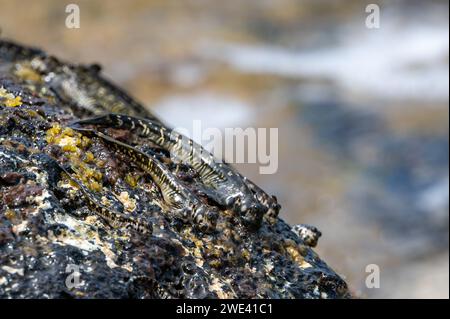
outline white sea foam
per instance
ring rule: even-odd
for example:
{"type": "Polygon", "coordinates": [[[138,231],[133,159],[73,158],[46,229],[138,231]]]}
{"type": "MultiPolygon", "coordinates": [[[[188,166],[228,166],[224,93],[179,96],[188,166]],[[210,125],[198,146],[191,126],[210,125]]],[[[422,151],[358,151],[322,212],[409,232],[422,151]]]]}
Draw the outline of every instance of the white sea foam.
{"type": "Polygon", "coordinates": [[[256,46],[224,43],[203,44],[200,53],[205,57],[222,61],[243,72],[272,74],[280,76],[307,79],[330,79],[347,92],[382,98],[406,100],[417,100],[448,101],[449,95],[448,59],[449,53],[449,33],[448,22],[427,23],[414,20],[398,22],[395,15],[386,15],[380,29],[367,29],[356,23],[341,29],[338,44],[307,51],[301,50],[292,50],[282,47],[265,44],[256,46]]]}

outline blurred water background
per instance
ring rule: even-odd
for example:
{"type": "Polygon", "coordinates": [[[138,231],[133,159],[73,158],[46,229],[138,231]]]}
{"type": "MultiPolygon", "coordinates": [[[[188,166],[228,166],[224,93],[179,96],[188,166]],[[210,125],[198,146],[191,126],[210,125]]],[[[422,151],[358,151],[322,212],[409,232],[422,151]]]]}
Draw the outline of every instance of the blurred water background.
{"type": "Polygon", "coordinates": [[[193,119],[202,120],[202,127],[279,127],[279,169],[275,175],[259,175],[256,164],[239,165],[239,170],[278,197],[283,207],[280,215],[290,223],[307,223],[315,225],[324,232],[316,251],[339,273],[345,277],[357,298],[449,298],[449,72],[449,30],[448,1],[378,1],[381,11],[380,29],[368,29],[365,24],[367,1],[355,0],[340,1],[328,0],[169,1],[165,0],[145,1],[24,1],[0,0],[0,24],[2,36],[42,48],[68,60],[84,63],[100,62],[107,75],[173,126],[192,127],[193,119]],[[67,29],[65,7],[69,2],[79,4],[81,12],[81,29],[67,29]],[[381,288],[369,290],[365,284],[367,264],[377,264],[381,271],[381,288]]]}

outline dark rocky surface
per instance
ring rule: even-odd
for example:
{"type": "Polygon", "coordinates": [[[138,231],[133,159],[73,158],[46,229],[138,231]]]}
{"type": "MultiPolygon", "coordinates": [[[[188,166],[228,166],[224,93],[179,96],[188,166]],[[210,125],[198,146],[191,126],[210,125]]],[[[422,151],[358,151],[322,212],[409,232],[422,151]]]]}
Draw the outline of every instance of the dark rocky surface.
{"type": "MultiPolygon", "coordinates": [[[[146,116],[146,110],[100,77],[97,68],[65,64],[38,50],[30,50],[12,43],[0,41],[0,298],[346,298],[350,297],[346,284],[282,219],[264,220],[261,227],[256,230],[246,228],[235,213],[221,209],[216,230],[210,233],[203,233],[188,223],[178,220],[165,205],[158,188],[149,176],[98,138],[88,138],[68,128],[68,123],[91,114],[111,111],[116,105],[120,111],[146,116]],[[152,227],[152,234],[142,234],[123,228],[112,228],[90,208],[85,195],[60,168],[56,163],[75,165],[78,169],[74,174],[101,203],[148,222],[152,227]]],[[[156,153],[184,184],[195,192],[199,192],[199,181],[187,166],[176,166],[164,153],[149,142],[132,136],[128,132],[110,130],[109,133],[119,139],[133,141],[156,153]]]]}

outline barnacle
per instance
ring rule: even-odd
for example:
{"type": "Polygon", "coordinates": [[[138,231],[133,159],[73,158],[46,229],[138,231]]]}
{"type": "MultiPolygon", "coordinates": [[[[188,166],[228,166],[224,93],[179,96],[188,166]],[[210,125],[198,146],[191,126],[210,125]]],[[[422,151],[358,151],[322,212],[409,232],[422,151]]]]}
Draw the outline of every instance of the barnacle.
{"type": "Polygon", "coordinates": [[[130,197],[128,192],[121,192],[119,196],[117,196],[117,197],[124,206],[125,210],[132,212],[136,209],[136,201],[135,199],[130,197]]]}

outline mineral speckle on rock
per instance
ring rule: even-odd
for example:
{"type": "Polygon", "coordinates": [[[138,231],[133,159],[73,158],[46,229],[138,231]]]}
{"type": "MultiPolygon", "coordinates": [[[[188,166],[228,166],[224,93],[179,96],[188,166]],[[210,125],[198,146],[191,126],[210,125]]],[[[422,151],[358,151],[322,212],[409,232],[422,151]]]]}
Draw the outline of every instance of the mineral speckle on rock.
{"type": "MultiPolygon", "coordinates": [[[[174,215],[166,206],[162,194],[150,176],[99,138],[86,136],[71,129],[68,124],[89,115],[110,112],[114,106],[116,111],[152,118],[145,108],[100,76],[99,69],[65,63],[38,50],[23,47],[14,43],[0,40],[0,298],[327,298],[350,298],[346,283],[310,249],[317,243],[317,231],[304,228],[297,234],[281,219],[264,219],[259,229],[251,229],[245,226],[235,212],[220,207],[216,227],[212,232],[203,232],[174,215]],[[127,220],[138,220],[152,229],[146,233],[111,224],[95,211],[86,194],[92,194],[99,206],[109,208],[127,220]],[[61,167],[71,168],[70,177],[61,167]]],[[[156,155],[182,183],[209,204],[207,196],[202,195],[198,176],[187,165],[175,165],[165,152],[148,141],[119,130],[111,130],[109,134],[118,140],[129,141],[156,155]]]]}

